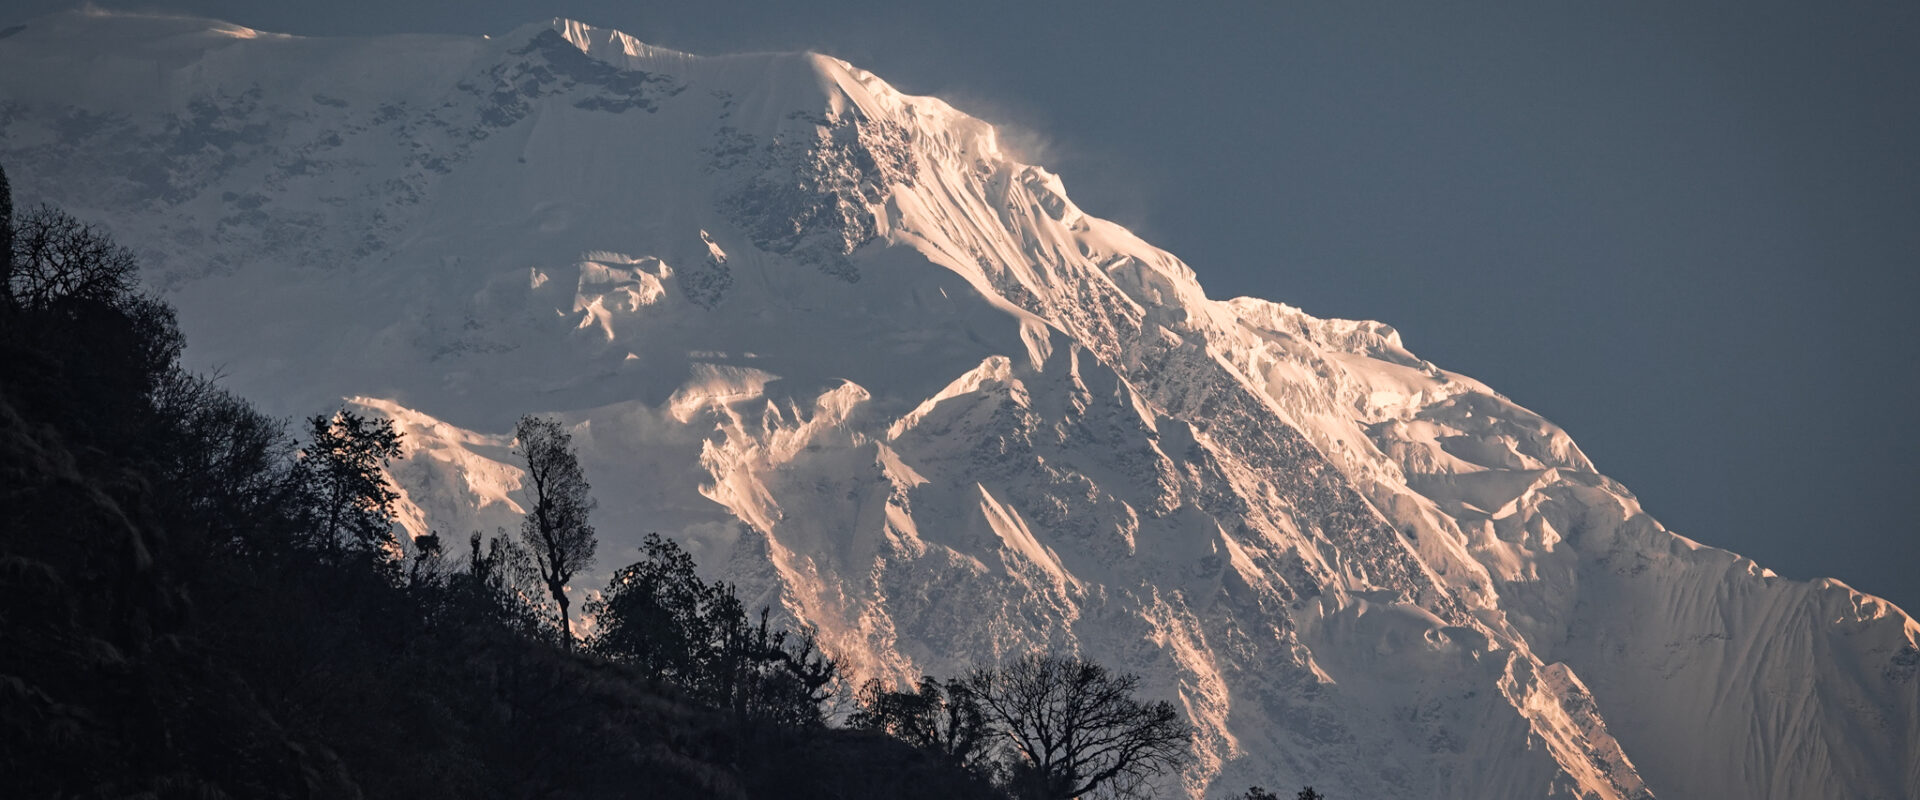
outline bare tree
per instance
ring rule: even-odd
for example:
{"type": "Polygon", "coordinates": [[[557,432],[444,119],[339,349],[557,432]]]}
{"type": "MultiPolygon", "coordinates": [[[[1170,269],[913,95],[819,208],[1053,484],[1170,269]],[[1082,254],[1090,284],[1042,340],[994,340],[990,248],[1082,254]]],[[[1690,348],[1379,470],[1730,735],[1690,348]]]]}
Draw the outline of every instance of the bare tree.
{"type": "Polygon", "coordinates": [[[67,300],[111,302],[134,294],[137,278],[137,263],[131,251],[119,246],[99,230],[58,209],[43,204],[27,210],[12,223],[8,237],[11,256],[6,276],[8,296],[21,308],[42,309],[67,300]]]}
{"type": "Polygon", "coordinates": [[[532,555],[542,578],[558,609],[557,616],[566,646],[573,646],[566,586],[576,574],[592,565],[596,546],[595,532],[587,517],[595,505],[571,444],[571,437],[557,420],[523,416],[515,427],[516,449],[526,463],[530,506],[521,527],[521,539],[532,555]]]}
{"type": "MultiPolygon", "coordinates": [[[[104,231],[45,204],[21,211],[4,226],[8,257],[4,259],[4,294],[0,301],[8,316],[36,320],[19,326],[18,332],[67,354],[59,368],[81,383],[93,382],[89,408],[72,410],[102,424],[131,410],[97,405],[101,400],[118,396],[143,402],[173,372],[184,343],[172,308],[155,296],[139,292],[136,260],[131,251],[114,243],[104,231]]],[[[12,370],[31,368],[31,364],[7,364],[12,370]]]]}
{"type": "Polygon", "coordinates": [[[1170,702],[1141,703],[1133,697],[1140,679],[1132,674],[1115,675],[1099,664],[1079,658],[1027,655],[998,670],[975,670],[966,680],[994,726],[1007,738],[1020,762],[1015,764],[1016,789],[1035,797],[1062,800],[1080,797],[1103,787],[1140,786],[1149,778],[1180,768],[1188,756],[1191,730],[1170,702]]]}

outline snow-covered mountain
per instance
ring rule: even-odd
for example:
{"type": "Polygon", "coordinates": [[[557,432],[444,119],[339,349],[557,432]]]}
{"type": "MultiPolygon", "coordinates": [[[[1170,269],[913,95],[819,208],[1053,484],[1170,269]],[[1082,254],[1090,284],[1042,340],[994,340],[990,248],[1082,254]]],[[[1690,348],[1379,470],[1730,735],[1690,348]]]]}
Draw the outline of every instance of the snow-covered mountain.
{"type": "Polygon", "coordinates": [[[1331,797],[1920,798],[1920,625],[1892,605],[1831,580],[1801,583],[1664,529],[1554,425],[1477,382],[1416,358],[1386,324],[1320,319],[1263,299],[1210,300],[1181,260],[1074,206],[1056,176],[1005,155],[992,127],[932,98],[904,95],[852,65],[813,53],[695,57],[561,19],[496,37],[297,38],[195,19],[75,11],[0,30],[0,154],[21,201],[45,200],[107,225],[180,309],[192,360],[278,414],[317,413],[347,399],[395,418],[407,433],[405,524],[415,532],[493,530],[521,513],[506,433],[521,412],[559,413],[572,423],[600,504],[600,582],[649,530],[677,537],[706,565],[815,625],[859,676],[940,674],[1036,648],[1079,652],[1144,677],[1151,692],[1178,700],[1200,732],[1187,794],[1312,783],[1331,797]]]}

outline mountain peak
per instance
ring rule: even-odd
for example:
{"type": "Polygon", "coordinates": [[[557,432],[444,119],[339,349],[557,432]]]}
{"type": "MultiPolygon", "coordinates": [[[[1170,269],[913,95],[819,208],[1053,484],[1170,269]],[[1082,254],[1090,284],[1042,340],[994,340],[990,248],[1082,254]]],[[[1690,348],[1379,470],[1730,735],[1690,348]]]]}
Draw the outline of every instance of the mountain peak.
{"type": "Polygon", "coordinates": [[[500,38],[521,43],[549,31],[556,33],[585,54],[617,66],[625,66],[631,59],[658,60],[689,59],[694,57],[690,54],[647,44],[623,32],[614,29],[598,27],[564,17],[555,17],[550,20],[522,25],[500,38]]]}
{"type": "Polygon", "coordinates": [[[64,14],[0,39],[0,155],[23,202],[46,200],[110,224],[177,307],[195,365],[222,365],[228,386],[287,416],[352,401],[404,427],[410,452],[394,469],[408,526],[477,531],[513,524],[519,471],[500,442],[524,412],[565,416],[601,496],[602,552],[628,552],[644,531],[661,531],[762,603],[817,625],[823,643],[863,675],[911,678],[1038,649],[1080,652],[1142,676],[1142,688],[1179,701],[1202,734],[1182,788],[1195,797],[1282,778],[1354,796],[1696,798],[1914,795],[1920,723],[1915,624],[1899,611],[1833,585],[1792,582],[1666,531],[1553,424],[1475,381],[1419,359],[1384,323],[1319,319],[1278,302],[1209,299],[1185,262],[1073,204],[1059,177],[1004,153],[991,125],[834,58],[805,53],[696,57],[561,18],[495,37],[290,38],[168,17],[64,14]],[[1848,713],[1884,709],[1869,735],[1848,713]]]}

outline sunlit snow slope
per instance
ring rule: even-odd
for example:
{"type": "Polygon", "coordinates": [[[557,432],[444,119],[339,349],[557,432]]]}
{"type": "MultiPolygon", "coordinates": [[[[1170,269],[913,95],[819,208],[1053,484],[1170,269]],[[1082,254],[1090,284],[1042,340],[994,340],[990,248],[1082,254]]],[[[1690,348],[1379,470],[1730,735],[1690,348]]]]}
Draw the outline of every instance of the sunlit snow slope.
{"type": "Polygon", "coordinates": [[[461,533],[513,523],[521,500],[505,433],[522,412],[559,413],[572,423],[600,503],[601,569],[572,591],[587,594],[653,530],[681,539],[704,565],[813,624],[859,676],[940,674],[1034,649],[1079,652],[1145,677],[1147,690],[1180,702],[1200,732],[1196,764],[1169,790],[1216,795],[1248,785],[1315,785],[1330,797],[1920,798],[1920,626],[1896,608],[1833,581],[1799,583],[1664,530],[1554,426],[1476,382],[1421,361],[1382,323],[1324,320],[1260,299],[1210,300],[1180,260],[1075,207],[1054,175],[1006,156],[989,125],[834,59],[806,53],[697,58],[563,20],[493,37],[297,38],[203,20],[74,12],[0,31],[0,155],[23,202],[46,200],[109,226],[180,309],[193,360],[278,414],[325,412],[347,399],[399,421],[409,454],[397,468],[409,529],[461,533]]]}

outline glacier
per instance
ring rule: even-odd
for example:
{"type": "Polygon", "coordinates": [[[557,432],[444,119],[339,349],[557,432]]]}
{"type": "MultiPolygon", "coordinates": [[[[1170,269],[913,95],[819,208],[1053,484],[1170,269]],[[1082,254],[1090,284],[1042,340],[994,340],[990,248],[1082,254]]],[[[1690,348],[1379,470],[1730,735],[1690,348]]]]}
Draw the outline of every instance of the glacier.
{"type": "Polygon", "coordinates": [[[571,591],[587,596],[651,530],[679,539],[709,572],[811,625],[856,676],[910,680],[1037,649],[1080,653],[1143,677],[1146,691],[1177,701],[1198,731],[1193,765],[1165,789],[1191,797],[1310,782],[1330,797],[1541,798],[1915,798],[1920,787],[1920,625],[1895,606],[1833,580],[1794,581],[1665,529],[1556,426],[1482,384],[1419,359],[1387,324],[1317,318],[1275,301],[1207,298],[1193,269],[1119,226],[1081,212],[1056,176],[1007,154],[993,127],[934,98],[905,95],[852,64],[810,52],[696,57],[564,19],[494,36],[298,37],[202,19],[81,9],[0,31],[0,154],[22,202],[48,201],[101,224],[139,254],[150,282],[178,307],[192,362],[277,414],[308,414],[350,403],[396,421],[408,452],[393,468],[409,532],[494,530],[522,513],[508,433],[520,413],[554,413],[569,422],[600,504],[601,568],[571,591]]]}

